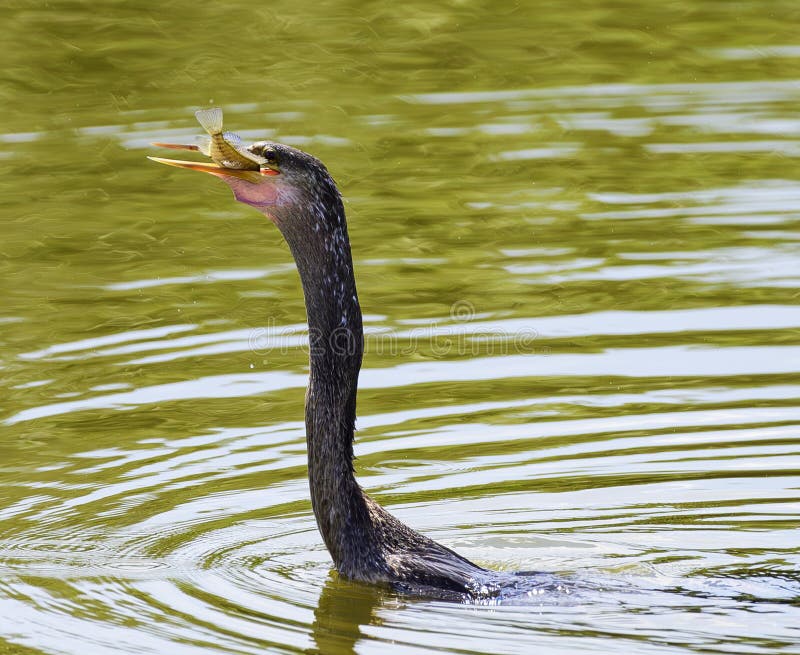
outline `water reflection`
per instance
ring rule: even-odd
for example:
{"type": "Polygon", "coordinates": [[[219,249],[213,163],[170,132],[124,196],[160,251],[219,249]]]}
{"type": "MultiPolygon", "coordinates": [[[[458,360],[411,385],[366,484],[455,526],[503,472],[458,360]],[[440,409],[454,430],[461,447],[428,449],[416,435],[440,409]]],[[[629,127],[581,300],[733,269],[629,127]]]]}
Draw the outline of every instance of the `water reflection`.
{"type": "Polygon", "coordinates": [[[331,573],[325,582],[315,611],[312,632],[315,647],[305,652],[323,655],[349,655],[356,652],[355,646],[369,634],[369,627],[383,625],[376,610],[388,604],[397,605],[397,601],[386,591],[379,587],[355,584],[339,579],[335,573],[331,573]]]}
{"type": "Polygon", "coordinates": [[[798,250],[800,64],[794,2],[648,3],[396,4],[365,5],[343,0],[323,5],[231,3],[165,7],[158,15],[121,5],[50,5],[7,13],[2,89],[0,285],[0,498],[0,648],[115,655],[128,643],[142,653],[387,652],[581,652],[794,652],[798,640],[800,463],[798,250]],[[481,607],[407,598],[335,578],[308,502],[302,405],[307,371],[305,316],[296,270],[277,232],[218,186],[148,167],[149,141],[180,141],[197,133],[191,110],[212,104],[224,107],[229,124],[246,138],[275,137],[310,150],[328,164],[344,192],[368,337],[356,445],[361,484],[404,521],[489,568],[541,570],[571,582],[569,600],[543,593],[534,605],[481,607]]]}

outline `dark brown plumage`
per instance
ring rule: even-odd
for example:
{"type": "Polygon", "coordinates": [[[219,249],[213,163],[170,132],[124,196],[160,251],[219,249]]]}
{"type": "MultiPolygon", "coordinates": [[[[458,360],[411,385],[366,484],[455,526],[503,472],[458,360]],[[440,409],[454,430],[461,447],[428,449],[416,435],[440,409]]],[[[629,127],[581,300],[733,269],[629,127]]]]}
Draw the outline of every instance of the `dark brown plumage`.
{"type": "MultiPolygon", "coordinates": [[[[301,197],[286,205],[276,204],[262,209],[276,224],[285,238],[296,261],[304,290],[310,339],[310,377],[306,400],[306,419],[309,474],[312,504],[320,531],[338,571],[349,578],[370,582],[404,582],[468,593],[481,568],[403,524],[363,492],[356,481],[353,468],[353,446],[357,385],[363,350],[362,317],[358,299],[343,204],[336,185],[322,163],[305,153],[277,144],[255,144],[254,151],[269,147],[278,153],[281,171],[290,170],[301,197]]],[[[247,202],[245,194],[240,191],[240,200],[247,202]]]]}
{"type": "Polygon", "coordinates": [[[389,583],[398,588],[419,593],[437,592],[463,594],[478,597],[494,596],[507,581],[517,576],[485,570],[449,549],[408,527],[363,492],[355,478],[353,466],[353,443],[358,379],[363,353],[362,315],[359,305],[343,203],[339,191],[323,163],[310,155],[285,145],[260,141],[247,149],[269,162],[269,170],[243,172],[206,164],[157,160],[165,163],[212,173],[230,185],[237,199],[258,209],[274,222],[287,241],[299,271],[306,304],[310,345],[310,371],[305,413],[310,490],[313,509],[322,537],[340,574],[351,579],[374,583],[389,583]]]}

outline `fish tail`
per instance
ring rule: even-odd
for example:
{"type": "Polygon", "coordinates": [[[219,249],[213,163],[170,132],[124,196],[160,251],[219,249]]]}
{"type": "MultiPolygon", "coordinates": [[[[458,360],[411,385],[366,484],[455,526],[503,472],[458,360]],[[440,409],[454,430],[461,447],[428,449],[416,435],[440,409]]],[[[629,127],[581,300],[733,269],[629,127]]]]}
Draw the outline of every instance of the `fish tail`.
{"type": "Polygon", "coordinates": [[[195,116],[203,128],[211,135],[219,134],[222,132],[223,120],[223,113],[221,108],[211,108],[209,109],[202,109],[195,112],[195,116]]]}

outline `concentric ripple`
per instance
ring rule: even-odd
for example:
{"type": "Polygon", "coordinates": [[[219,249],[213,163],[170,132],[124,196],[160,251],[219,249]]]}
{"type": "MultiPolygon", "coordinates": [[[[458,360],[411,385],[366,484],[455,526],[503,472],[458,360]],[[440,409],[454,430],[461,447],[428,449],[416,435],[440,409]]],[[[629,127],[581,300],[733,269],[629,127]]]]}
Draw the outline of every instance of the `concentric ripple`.
{"type": "Polygon", "coordinates": [[[0,653],[193,655],[230,654],[582,653],[797,653],[800,640],[800,179],[800,63],[795,2],[673,3],[293,3],[197,3],[148,13],[123,3],[6,10],[2,99],[8,100],[0,140],[0,270],[0,653]],[[274,137],[309,150],[326,162],[344,192],[366,334],[366,352],[360,380],[356,470],[362,487],[402,520],[516,584],[476,603],[354,584],[335,575],[308,501],[303,403],[308,361],[305,311],[296,270],[276,229],[213,181],[149,165],[150,141],[183,141],[195,135],[192,111],[213,98],[243,139],[274,137]]]}

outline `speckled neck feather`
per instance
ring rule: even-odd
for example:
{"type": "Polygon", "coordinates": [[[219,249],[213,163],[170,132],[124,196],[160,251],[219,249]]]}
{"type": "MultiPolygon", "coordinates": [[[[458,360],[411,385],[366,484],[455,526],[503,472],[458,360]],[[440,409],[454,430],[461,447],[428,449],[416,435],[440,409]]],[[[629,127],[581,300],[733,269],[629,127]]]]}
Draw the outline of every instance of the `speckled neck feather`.
{"type": "Polygon", "coordinates": [[[349,241],[341,198],[332,187],[325,196],[307,204],[306,216],[286,216],[286,210],[273,209],[275,219],[292,251],[303,285],[309,330],[310,360],[310,376],[306,399],[306,422],[310,488],[313,508],[321,533],[337,567],[343,565],[355,547],[354,540],[359,539],[364,548],[363,531],[369,522],[366,502],[355,480],[353,469],[353,446],[357,385],[363,350],[362,316],[358,301],[349,241]]]}
{"type": "Polygon", "coordinates": [[[274,204],[264,211],[278,226],[288,243],[299,270],[305,297],[310,339],[310,377],[306,400],[306,420],[310,486],[312,505],[321,534],[339,572],[355,580],[427,587],[474,594],[486,587],[479,580],[486,571],[405,525],[366,495],[356,482],[353,469],[353,446],[357,385],[363,351],[363,331],[343,204],[334,182],[320,163],[308,185],[292,194],[292,202],[274,204]]]}

